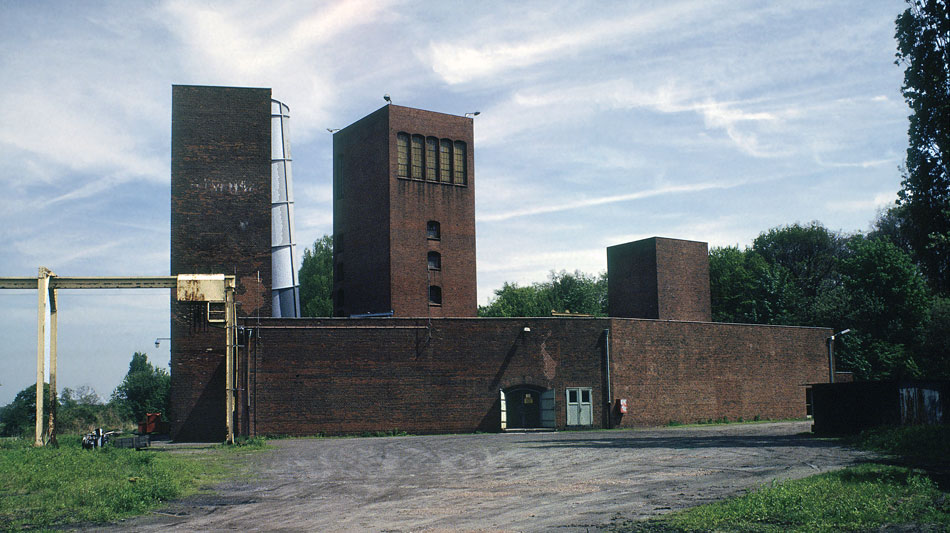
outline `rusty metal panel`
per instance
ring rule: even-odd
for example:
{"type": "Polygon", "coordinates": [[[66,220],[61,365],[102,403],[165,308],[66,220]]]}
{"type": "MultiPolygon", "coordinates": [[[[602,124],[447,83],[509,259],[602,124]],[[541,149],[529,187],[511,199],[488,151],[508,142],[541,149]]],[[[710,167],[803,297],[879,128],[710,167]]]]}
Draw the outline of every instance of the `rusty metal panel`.
{"type": "Polygon", "coordinates": [[[904,386],[899,389],[901,413],[901,423],[906,424],[941,424],[943,420],[942,404],[939,389],[911,386],[904,386]]]}
{"type": "Polygon", "coordinates": [[[178,276],[177,283],[177,299],[180,301],[190,301],[223,302],[226,300],[225,287],[225,276],[222,274],[183,274],[178,276]]]}

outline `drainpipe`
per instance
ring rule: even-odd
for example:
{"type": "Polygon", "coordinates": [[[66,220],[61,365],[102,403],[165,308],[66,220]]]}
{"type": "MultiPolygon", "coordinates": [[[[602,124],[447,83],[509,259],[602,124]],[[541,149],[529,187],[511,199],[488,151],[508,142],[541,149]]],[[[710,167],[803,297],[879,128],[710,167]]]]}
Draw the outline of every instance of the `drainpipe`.
{"type": "Polygon", "coordinates": [[[610,331],[609,328],[604,329],[605,347],[606,384],[607,400],[607,429],[611,429],[612,423],[612,399],[610,377],[610,365],[609,338],[610,331]]]}
{"type": "Polygon", "coordinates": [[[834,334],[827,339],[829,362],[829,383],[834,383],[835,370],[834,357],[834,344],[836,337],[844,335],[850,332],[850,329],[845,329],[834,334]]]}

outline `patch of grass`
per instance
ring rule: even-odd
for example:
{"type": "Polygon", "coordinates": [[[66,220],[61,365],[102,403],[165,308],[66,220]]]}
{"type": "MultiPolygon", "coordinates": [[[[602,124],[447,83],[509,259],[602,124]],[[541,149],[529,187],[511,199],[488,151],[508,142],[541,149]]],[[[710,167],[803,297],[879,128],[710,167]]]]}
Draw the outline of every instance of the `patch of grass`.
{"type": "Polygon", "coordinates": [[[381,431],[363,432],[358,436],[362,437],[386,437],[405,436],[409,436],[409,433],[396,429],[381,431]]]}
{"type": "Polygon", "coordinates": [[[858,436],[848,440],[849,444],[859,448],[897,456],[909,462],[938,464],[950,462],[950,425],[921,425],[919,426],[888,426],[870,429],[862,432],[858,436]]]}
{"type": "Polygon", "coordinates": [[[165,501],[189,495],[203,486],[224,478],[231,470],[225,458],[232,454],[215,449],[203,454],[181,454],[170,452],[138,451],[107,446],[97,450],[82,450],[78,436],[61,436],[59,448],[50,447],[34,448],[25,440],[0,440],[0,526],[0,530],[52,527],[81,523],[104,523],[142,513],[159,506],[165,501]]]}
{"type": "Polygon", "coordinates": [[[266,438],[259,436],[250,437],[248,436],[235,436],[233,446],[239,447],[259,449],[267,447],[266,438]]]}
{"type": "Polygon", "coordinates": [[[643,522],[627,522],[615,525],[615,531],[663,531],[782,532],[863,531],[889,524],[934,524],[942,530],[950,527],[950,503],[934,482],[915,469],[876,464],[867,464],[797,480],[774,483],[737,498],[677,512],[660,519],[643,522]]]}

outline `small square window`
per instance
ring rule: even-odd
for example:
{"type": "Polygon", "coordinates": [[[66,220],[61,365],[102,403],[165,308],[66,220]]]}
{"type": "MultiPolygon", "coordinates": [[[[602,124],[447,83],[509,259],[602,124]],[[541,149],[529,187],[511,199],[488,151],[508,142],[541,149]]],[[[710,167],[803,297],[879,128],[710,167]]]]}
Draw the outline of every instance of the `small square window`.
{"type": "Polygon", "coordinates": [[[430,270],[441,270],[441,255],[437,252],[430,251],[427,258],[428,268],[430,270]]]}
{"type": "Polygon", "coordinates": [[[439,222],[435,221],[429,221],[426,228],[427,238],[430,239],[439,240],[441,236],[440,227],[439,222]]]}
{"type": "Polygon", "coordinates": [[[442,305],[442,294],[441,287],[437,286],[429,286],[429,305],[442,305]]]}

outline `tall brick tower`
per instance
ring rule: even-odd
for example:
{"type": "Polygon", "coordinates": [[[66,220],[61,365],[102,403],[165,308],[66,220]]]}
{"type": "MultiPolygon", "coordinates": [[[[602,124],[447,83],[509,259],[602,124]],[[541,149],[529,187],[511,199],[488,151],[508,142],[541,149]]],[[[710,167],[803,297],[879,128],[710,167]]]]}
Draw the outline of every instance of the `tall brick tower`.
{"type": "MultiPolygon", "coordinates": [[[[271,216],[272,154],[272,106],[270,89],[174,85],[172,91],[171,182],[171,274],[216,273],[236,276],[236,298],[239,316],[271,316],[272,246],[271,216]]],[[[209,308],[173,300],[171,306],[171,422],[172,436],[179,440],[223,440],[225,436],[225,333],[220,324],[208,323],[209,308]]],[[[244,401],[244,391],[238,391],[239,403],[244,401]]]]}
{"type": "Polygon", "coordinates": [[[394,316],[427,317],[469,317],[477,314],[475,250],[473,120],[469,118],[392,105],[387,105],[336,133],[333,138],[334,252],[334,315],[339,316],[393,312],[394,316]]]}

